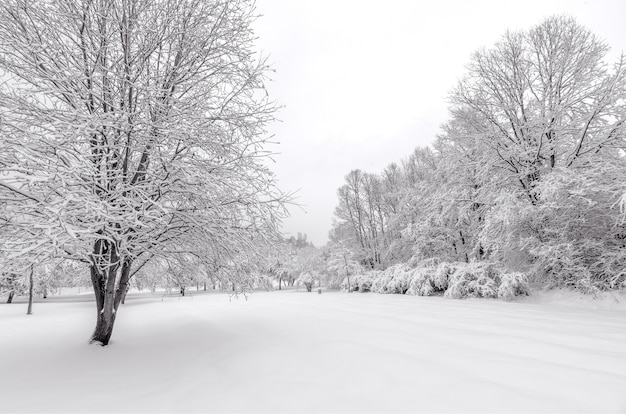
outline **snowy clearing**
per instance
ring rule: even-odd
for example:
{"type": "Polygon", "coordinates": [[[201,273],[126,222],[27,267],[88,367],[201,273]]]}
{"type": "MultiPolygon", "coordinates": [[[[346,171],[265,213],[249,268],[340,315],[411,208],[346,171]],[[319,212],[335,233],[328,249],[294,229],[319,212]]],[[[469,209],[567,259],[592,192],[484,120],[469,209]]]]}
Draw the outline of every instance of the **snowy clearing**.
{"type": "Polygon", "coordinates": [[[25,304],[0,305],[1,412],[596,412],[626,412],[626,312],[622,309],[595,309],[548,303],[545,294],[540,303],[487,300],[450,300],[445,298],[329,292],[320,294],[292,291],[254,293],[247,298],[231,299],[227,294],[205,294],[161,301],[161,296],[131,295],[121,309],[109,348],[86,344],[96,319],[94,303],[83,301],[53,301],[35,304],[33,316],[25,316],[25,304]]]}

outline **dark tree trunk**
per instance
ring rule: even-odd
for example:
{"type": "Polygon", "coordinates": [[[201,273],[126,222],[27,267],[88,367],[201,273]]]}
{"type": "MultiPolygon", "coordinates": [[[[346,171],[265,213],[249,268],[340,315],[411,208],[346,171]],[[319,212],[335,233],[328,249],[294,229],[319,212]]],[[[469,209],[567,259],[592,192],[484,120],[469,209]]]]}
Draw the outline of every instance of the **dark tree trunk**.
{"type": "Polygon", "coordinates": [[[98,313],[97,318],[96,327],[94,331],[90,340],[90,343],[97,343],[103,346],[108,345],[112,333],[116,315],[112,308],[102,308],[98,313]]]}
{"type": "Polygon", "coordinates": [[[14,292],[12,289],[9,293],[9,295],[6,303],[9,304],[11,304],[14,297],[14,292]]]}
{"type": "Polygon", "coordinates": [[[121,301],[121,304],[125,304],[125,299],[127,295],[128,291],[130,288],[130,283],[128,283],[125,290],[124,291],[121,301]]]}
{"type": "Polygon", "coordinates": [[[282,288],[282,277],[279,277],[279,290],[283,289],[282,288]]]}
{"type": "Polygon", "coordinates": [[[31,315],[32,314],[33,300],[33,267],[31,264],[30,268],[29,281],[29,299],[27,311],[27,315],[31,315]]]}
{"type": "Polygon", "coordinates": [[[91,278],[96,300],[97,319],[95,328],[89,343],[97,343],[104,346],[109,344],[119,306],[128,286],[132,261],[128,258],[122,259],[118,254],[116,244],[108,240],[99,240],[94,243],[94,262],[90,268],[91,278]],[[119,280],[116,285],[119,273],[119,280]]]}
{"type": "Polygon", "coordinates": [[[48,294],[47,287],[44,286],[43,294],[43,298],[46,299],[48,294]]]}
{"type": "Polygon", "coordinates": [[[203,286],[203,290],[206,291],[207,287],[206,286],[206,282],[204,282],[203,286]]]}

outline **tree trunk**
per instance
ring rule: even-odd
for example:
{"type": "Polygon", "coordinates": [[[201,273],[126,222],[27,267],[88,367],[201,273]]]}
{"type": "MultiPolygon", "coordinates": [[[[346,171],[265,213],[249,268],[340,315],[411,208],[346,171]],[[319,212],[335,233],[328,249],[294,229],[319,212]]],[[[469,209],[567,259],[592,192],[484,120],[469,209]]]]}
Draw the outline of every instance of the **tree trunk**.
{"type": "Polygon", "coordinates": [[[206,291],[207,290],[206,281],[205,281],[203,285],[203,290],[206,291]]]}
{"type": "Polygon", "coordinates": [[[29,299],[27,311],[27,315],[31,315],[32,313],[33,299],[33,276],[34,270],[33,272],[33,267],[31,264],[30,268],[29,281],[29,299]]]}
{"type": "Polygon", "coordinates": [[[48,287],[44,286],[43,294],[43,298],[46,299],[48,294],[47,288],[48,287]]]}
{"type": "Polygon", "coordinates": [[[127,284],[126,289],[125,289],[121,300],[121,304],[125,304],[125,299],[127,295],[128,291],[130,288],[130,284],[127,284]]]}
{"type": "Polygon", "coordinates": [[[282,277],[279,277],[279,290],[283,289],[282,288],[282,277]]]}
{"type": "Polygon", "coordinates": [[[99,240],[94,243],[94,262],[90,268],[91,278],[96,300],[96,307],[97,313],[96,326],[90,339],[90,343],[97,343],[104,346],[109,344],[110,339],[119,306],[129,283],[132,260],[128,258],[122,259],[117,253],[117,246],[113,242],[106,240],[99,240]],[[119,280],[116,287],[116,282],[119,274],[119,280]],[[105,264],[99,268],[98,264],[105,264]]]}
{"type": "Polygon", "coordinates": [[[108,345],[111,337],[116,315],[112,308],[107,307],[99,310],[97,317],[97,321],[95,329],[90,340],[90,343],[97,343],[103,346],[108,345]]]}
{"type": "Polygon", "coordinates": [[[11,304],[14,297],[14,290],[11,290],[9,293],[9,295],[6,303],[9,304],[11,304]]]}

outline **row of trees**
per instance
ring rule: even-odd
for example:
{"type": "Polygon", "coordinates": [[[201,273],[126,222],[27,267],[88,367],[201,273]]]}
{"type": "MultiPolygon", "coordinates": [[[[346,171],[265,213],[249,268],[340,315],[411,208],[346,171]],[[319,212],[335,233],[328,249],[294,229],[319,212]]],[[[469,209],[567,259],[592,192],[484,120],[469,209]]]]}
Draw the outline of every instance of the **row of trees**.
{"type": "Polygon", "coordinates": [[[626,282],[626,232],[624,212],[626,188],[626,70],[624,57],[614,64],[605,62],[608,46],[571,18],[557,15],[526,31],[508,32],[493,47],[475,52],[467,67],[467,73],[450,94],[450,118],[431,147],[417,149],[401,163],[389,165],[380,175],[354,170],[347,175],[345,184],[338,190],[339,202],[331,236],[332,243],[349,245],[353,258],[370,269],[383,269],[395,264],[429,260],[437,262],[493,262],[507,270],[524,272],[538,282],[578,287],[588,290],[623,287],[626,282]]]}
{"type": "Polygon", "coordinates": [[[261,266],[267,246],[279,240],[277,227],[289,197],[277,189],[273,173],[265,165],[268,123],[273,121],[276,108],[265,92],[264,83],[270,67],[254,50],[251,24],[255,17],[253,4],[245,0],[62,0],[50,2],[7,0],[0,7],[0,239],[0,266],[3,278],[68,260],[79,263],[88,274],[95,293],[97,322],[91,341],[108,345],[119,306],[132,278],[155,266],[179,275],[184,268],[203,268],[237,290],[247,285],[255,267],[261,266]]]}
{"type": "Polygon", "coordinates": [[[298,233],[296,237],[292,236],[282,240],[271,253],[266,275],[276,282],[279,290],[284,286],[303,285],[310,291],[315,284],[336,289],[340,288],[343,282],[350,283],[351,278],[362,273],[363,266],[352,257],[352,251],[346,246],[339,244],[328,244],[320,248],[307,241],[306,234],[298,233]]]}

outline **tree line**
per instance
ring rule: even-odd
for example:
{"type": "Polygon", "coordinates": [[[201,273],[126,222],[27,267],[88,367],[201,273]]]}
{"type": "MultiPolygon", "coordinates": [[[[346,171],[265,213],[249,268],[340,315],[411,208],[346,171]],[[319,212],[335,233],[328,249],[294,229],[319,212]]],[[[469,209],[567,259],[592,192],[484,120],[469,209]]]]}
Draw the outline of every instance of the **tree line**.
{"type": "Polygon", "coordinates": [[[616,62],[606,62],[609,46],[571,17],[554,16],[527,30],[506,32],[494,46],[476,51],[471,57],[464,76],[450,94],[450,116],[431,146],[417,149],[402,161],[390,164],[380,174],[352,170],[338,190],[338,202],[330,236],[331,244],[350,249],[350,256],[368,270],[384,270],[400,264],[415,267],[420,263],[477,263],[492,264],[505,272],[521,272],[533,283],[551,286],[568,286],[588,291],[623,288],[626,283],[626,232],[625,221],[626,193],[626,63],[623,56],[616,62]]]}

